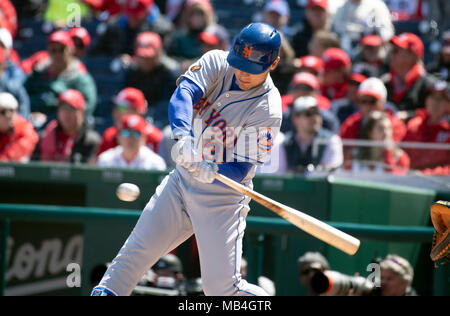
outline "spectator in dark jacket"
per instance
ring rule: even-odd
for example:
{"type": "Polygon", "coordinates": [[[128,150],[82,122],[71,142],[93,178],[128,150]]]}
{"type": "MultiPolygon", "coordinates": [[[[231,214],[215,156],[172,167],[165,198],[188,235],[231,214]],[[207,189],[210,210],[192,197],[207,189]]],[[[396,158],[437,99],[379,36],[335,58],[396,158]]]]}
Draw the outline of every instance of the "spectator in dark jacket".
{"type": "Polygon", "coordinates": [[[78,90],[69,89],[59,95],[59,99],[57,111],[57,119],[51,121],[42,134],[38,145],[33,155],[34,159],[44,161],[79,163],[95,163],[96,154],[100,141],[100,136],[86,124],[85,116],[86,106],[86,102],[82,94],[78,90]]]}
{"type": "Polygon", "coordinates": [[[318,106],[317,99],[313,97],[299,97],[294,102],[290,119],[292,120],[292,129],[286,133],[285,138],[279,149],[279,157],[277,173],[296,172],[302,173],[315,170],[327,170],[339,167],[343,163],[342,144],[339,136],[322,127],[323,121],[318,106]],[[326,145],[320,144],[316,151],[313,147],[315,140],[320,140],[328,142],[326,145]]]}
{"type": "Polygon", "coordinates": [[[138,35],[136,42],[135,59],[126,72],[124,86],[129,87],[133,87],[143,92],[149,106],[148,113],[153,119],[155,125],[161,129],[168,124],[168,103],[172,94],[176,87],[176,80],[179,74],[176,63],[168,58],[164,53],[161,39],[158,34],[150,32],[144,32],[138,35]]]}

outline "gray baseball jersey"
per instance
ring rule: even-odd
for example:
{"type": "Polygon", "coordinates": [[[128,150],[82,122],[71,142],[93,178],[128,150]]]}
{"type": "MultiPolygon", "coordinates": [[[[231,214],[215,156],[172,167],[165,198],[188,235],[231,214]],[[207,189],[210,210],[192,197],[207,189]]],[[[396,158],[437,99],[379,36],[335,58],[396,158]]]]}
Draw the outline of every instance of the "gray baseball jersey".
{"type": "MultiPolygon", "coordinates": [[[[240,271],[242,252],[242,240],[245,227],[245,221],[249,208],[249,198],[219,183],[205,184],[196,180],[182,166],[178,166],[161,183],[145,208],[133,231],[103,277],[99,285],[118,295],[128,295],[145,272],[161,257],[175,248],[195,233],[199,252],[203,289],[206,295],[268,295],[265,291],[259,287],[248,283],[241,278],[240,271]]],[[[234,71],[227,61],[228,52],[216,50],[207,53],[194,63],[180,79],[187,78],[194,82],[203,92],[203,100],[193,106],[192,130],[198,151],[202,153],[202,158],[214,161],[219,164],[236,161],[249,162],[254,165],[241,183],[250,186],[257,165],[263,164],[271,149],[281,124],[282,115],[280,95],[270,76],[259,86],[246,91],[230,90],[233,81],[234,71]]]]}

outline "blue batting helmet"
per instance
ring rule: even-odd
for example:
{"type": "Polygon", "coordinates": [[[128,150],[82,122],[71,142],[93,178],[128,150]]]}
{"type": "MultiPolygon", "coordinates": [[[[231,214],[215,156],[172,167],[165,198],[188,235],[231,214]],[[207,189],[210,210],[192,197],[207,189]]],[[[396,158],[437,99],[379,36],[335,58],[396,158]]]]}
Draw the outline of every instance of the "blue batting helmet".
{"type": "Polygon", "coordinates": [[[274,27],[264,23],[251,23],[242,29],[240,33],[236,37],[227,59],[231,66],[245,72],[252,74],[260,74],[266,71],[273,63],[279,55],[279,51],[281,44],[281,36],[274,27]]]}

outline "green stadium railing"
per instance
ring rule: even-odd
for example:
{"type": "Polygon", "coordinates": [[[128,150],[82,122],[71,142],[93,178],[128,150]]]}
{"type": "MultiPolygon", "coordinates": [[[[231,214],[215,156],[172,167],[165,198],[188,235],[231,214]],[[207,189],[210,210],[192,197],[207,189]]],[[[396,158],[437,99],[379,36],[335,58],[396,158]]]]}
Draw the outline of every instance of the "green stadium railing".
{"type": "MultiPolygon", "coordinates": [[[[140,211],[95,208],[34,205],[0,204],[0,221],[2,226],[0,245],[0,276],[1,294],[5,294],[6,274],[7,268],[6,263],[8,235],[15,230],[10,227],[17,223],[31,223],[38,228],[43,223],[54,223],[58,225],[81,224],[84,238],[84,246],[82,269],[84,274],[82,278],[83,282],[80,290],[74,295],[87,295],[91,287],[89,280],[89,272],[97,264],[111,259],[110,255],[118,250],[117,243],[111,241],[111,237],[117,237],[121,235],[118,239],[122,242],[128,235],[140,215],[140,211]],[[103,256],[101,247],[110,247],[108,257],[103,256]],[[96,230],[103,234],[101,240],[91,232],[96,230]]],[[[303,232],[282,218],[267,218],[254,216],[247,219],[246,237],[248,241],[249,256],[247,261],[254,267],[248,277],[249,281],[254,282],[263,270],[264,249],[261,245],[266,237],[283,235],[300,236],[303,232]]],[[[425,243],[430,242],[433,232],[433,227],[393,226],[329,222],[327,223],[362,240],[363,243],[367,241],[385,241],[425,243]]],[[[433,295],[450,295],[448,282],[450,274],[447,268],[437,268],[434,273],[436,282],[433,295]]],[[[283,282],[299,282],[291,279],[283,282]]]]}
{"type": "MultiPolygon", "coordinates": [[[[431,239],[427,242],[425,237],[431,226],[429,206],[438,199],[450,199],[449,186],[418,182],[416,177],[399,177],[392,181],[349,179],[333,176],[302,177],[295,175],[257,175],[253,182],[256,191],[284,204],[302,211],[318,219],[329,222],[357,235],[365,240],[357,254],[351,257],[332,247],[284,223],[272,212],[252,201],[248,218],[249,226],[245,237],[243,250],[249,264],[248,278],[253,281],[261,274],[273,279],[277,286],[277,295],[300,295],[305,292],[298,283],[285,281],[297,278],[296,258],[307,251],[319,251],[325,255],[333,269],[348,274],[362,272],[373,258],[395,253],[409,260],[417,272],[414,285],[418,292],[430,295],[436,291],[429,281],[434,275],[435,269],[429,259],[431,239]],[[406,227],[418,228],[412,235],[402,235],[406,227]],[[265,219],[275,219],[267,226],[265,219]],[[261,224],[261,229],[251,230],[261,224]]],[[[25,262],[15,261],[17,266],[25,266],[29,259],[27,251],[35,251],[35,255],[42,261],[51,259],[43,257],[45,251],[57,251],[60,243],[75,246],[83,236],[89,243],[84,249],[83,259],[100,257],[109,261],[123,243],[133,226],[133,212],[139,212],[145,207],[156,188],[169,171],[147,171],[131,169],[113,169],[84,165],[41,163],[0,163],[0,203],[19,205],[45,205],[46,212],[40,220],[42,227],[37,228],[32,217],[11,220],[10,232],[15,238],[11,248],[14,252],[19,244],[25,245],[17,257],[25,262]],[[94,212],[89,222],[76,219],[76,211],[66,215],[68,219],[56,225],[49,222],[41,222],[46,218],[52,219],[51,210],[57,210],[61,207],[68,207],[73,210],[94,212]],[[124,182],[130,182],[140,186],[141,194],[135,202],[124,202],[117,199],[115,192],[118,185],[124,182]],[[105,210],[117,212],[117,218],[105,218],[95,212],[105,210]],[[104,236],[108,236],[109,247],[105,247],[104,236]],[[34,234],[40,235],[42,240],[33,240],[34,234]]],[[[189,242],[177,250],[181,257],[190,255],[189,242]]],[[[83,262],[84,269],[91,269],[97,262],[83,262]]],[[[448,277],[441,282],[443,288],[448,288],[448,277]]],[[[199,272],[196,268],[188,271],[191,277],[199,272]]],[[[30,262],[40,267],[44,262],[30,262]]],[[[18,268],[19,276],[26,272],[18,268]]],[[[37,276],[43,271],[36,269],[37,276]]]]}

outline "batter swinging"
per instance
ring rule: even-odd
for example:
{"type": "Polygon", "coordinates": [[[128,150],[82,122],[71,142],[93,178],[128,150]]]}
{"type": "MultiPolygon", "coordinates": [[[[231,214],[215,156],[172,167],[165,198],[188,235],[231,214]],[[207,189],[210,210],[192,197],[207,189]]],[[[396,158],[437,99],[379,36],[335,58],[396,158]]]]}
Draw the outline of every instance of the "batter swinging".
{"type": "Polygon", "coordinates": [[[243,28],[235,39],[230,52],[216,50],[208,52],[192,65],[188,71],[178,79],[178,86],[170,101],[169,116],[174,137],[178,140],[172,151],[172,156],[177,163],[176,167],[161,183],[145,208],[132,232],[106,272],[100,283],[91,294],[95,296],[118,295],[129,295],[145,272],[163,256],[175,248],[195,233],[199,252],[203,290],[206,295],[222,296],[235,295],[268,295],[264,290],[241,279],[240,270],[242,251],[242,242],[249,205],[249,198],[214,180],[216,171],[251,188],[256,166],[263,164],[273,144],[281,124],[281,97],[268,72],[275,69],[279,61],[280,35],[273,27],[262,23],[253,23],[243,28]]]}

